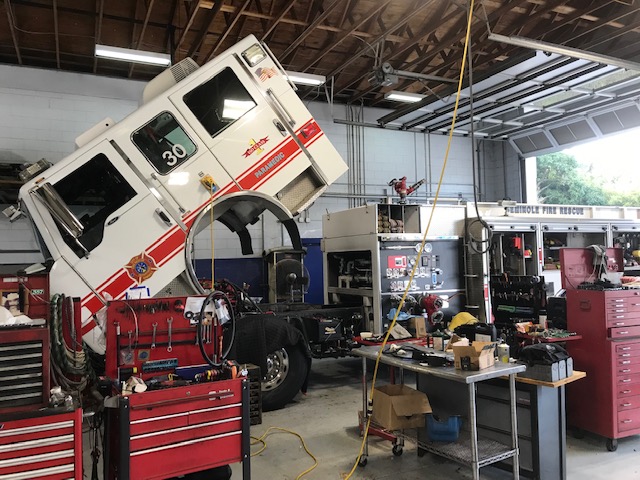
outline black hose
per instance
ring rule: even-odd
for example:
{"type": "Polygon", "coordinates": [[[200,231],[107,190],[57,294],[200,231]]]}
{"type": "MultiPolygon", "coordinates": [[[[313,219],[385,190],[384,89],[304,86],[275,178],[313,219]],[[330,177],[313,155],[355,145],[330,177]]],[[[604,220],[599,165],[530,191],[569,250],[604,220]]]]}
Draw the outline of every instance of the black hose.
{"type": "MultiPolygon", "coordinates": [[[[226,359],[230,352],[234,342],[236,329],[235,320],[235,315],[229,299],[223,291],[214,290],[206,297],[202,305],[198,319],[197,327],[197,338],[199,349],[204,360],[210,365],[214,367],[221,367],[223,363],[226,359]],[[230,316],[231,328],[231,335],[227,347],[220,354],[220,361],[216,362],[208,355],[204,347],[204,340],[202,334],[203,319],[205,318],[205,312],[207,305],[213,301],[219,299],[224,299],[226,302],[228,312],[230,316]]],[[[213,349],[217,349],[217,338],[213,349]]],[[[215,313],[215,303],[214,305],[214,315],[215,313]]]]}

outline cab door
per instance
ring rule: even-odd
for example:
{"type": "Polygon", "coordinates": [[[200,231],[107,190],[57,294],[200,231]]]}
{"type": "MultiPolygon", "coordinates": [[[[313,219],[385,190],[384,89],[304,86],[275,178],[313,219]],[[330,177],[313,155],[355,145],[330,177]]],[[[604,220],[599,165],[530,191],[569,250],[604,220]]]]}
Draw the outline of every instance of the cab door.
{"type": "Polygon", "coordinates": [[[64,285],[65,276],[71,283],[79,277],[94,293],[119,298],[132,286],[146,283],[156,272],[165,259],[167,247],[160,249],[158,240],[179,229],[169,217],[152,193],[135,174],[111,144],[105,140],[77,157],[46,179],[62,202],[61,207],[75,218],[79,227],[75,235],[71,235],[58,220],[50,230],[58,251],[65,261],[59,262],[56,283],[64,285]]]}
{"type": "MultiPolygon", "coordinates": [[[[259,190],[273,196],[310,166],[310,161],[302,151],[286,124],[287,120],[281,112],[272,107],[265,92],[259,86],[251,71],[244,67],[238,55],[230,54],[217,61],[207,64],[186,79],[184,87],[169,97],[171,101],[221,164],[232,179],[233,184],[226,188],[228,192],[243,190],[259,190]]],[[[195,161],[187,167],[206,174],[209,168],[206,162],[195,161]]]]}

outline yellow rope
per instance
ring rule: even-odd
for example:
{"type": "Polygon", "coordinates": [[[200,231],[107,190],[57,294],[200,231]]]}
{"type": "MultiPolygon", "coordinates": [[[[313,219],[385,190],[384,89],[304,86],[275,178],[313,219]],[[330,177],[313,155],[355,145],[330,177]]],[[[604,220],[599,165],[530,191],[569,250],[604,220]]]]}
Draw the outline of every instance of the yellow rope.
{"type": "MultiPolygon", "coordinates": [[[[395,325],[400,312],[403,306],[416,272],[426,241],[440,193],[452,141],[463,80],[471,28],[474,0],[470,0],[470,6],[465,39],[464,50],[460,71],[457,91],[452,121],[449,132],[447,146],[430,216],[422,239],[420,251],[418,252],[417,259],[411,271],[410,278],[407,285],[388,330],[384,337],[376,359],[369,398],[373,397],[379,364],[383,350],[388,340],[391,331],[395,325]]],[[[343,477],[346,480],[350,479],[357,467],[363,454],[371,422],[371,416],[368,416],[366,427],[363,433],[363,438],[357,459],[349,473],[343,477]]],[[[363,411],[363,416],[367,413],[363,411]]]]}
{"type": "Polygon", "coordinates": [[[214,233],[214,229],[213,225],[214,221],[214,209],[213,205],[214,199],[214,192],[212,188],[211,192],[210,203],[210,226],[211,248],[211,290],[214,291],[214,233]]]}

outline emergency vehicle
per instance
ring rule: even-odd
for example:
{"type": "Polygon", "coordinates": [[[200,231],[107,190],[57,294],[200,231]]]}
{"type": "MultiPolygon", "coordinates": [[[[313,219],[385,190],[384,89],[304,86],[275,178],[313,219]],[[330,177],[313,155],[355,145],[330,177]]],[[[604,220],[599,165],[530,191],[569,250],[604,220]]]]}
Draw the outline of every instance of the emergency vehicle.
{"type": "Polygon", "coordinates": [[[50,292],[81,297],[83,339],[96,353],[105,354],[105,326],[97,313],[112,299],[122,299],[142,289],[151,297],[203,293],[193,268],[190,247],[197,232],[207,226],[213,217],[238,234],[243,253],[251,253],[250,236],[246,226],[257,221],[260,214],[269,209],[288,229],[295,247],[302,248],[293,217],[306,208],[348,169],[345,163],[297,95],[284,70],[266,46],[250,35],[200,68],[192,59],[185,59],[159,75],[145,87],[142,106],[117,124],[107,119],[76,139],[77,150],[23,185],[19,194],[20,210],[30,218],[45,258],[52,262],[50,270],[50,292]]]}

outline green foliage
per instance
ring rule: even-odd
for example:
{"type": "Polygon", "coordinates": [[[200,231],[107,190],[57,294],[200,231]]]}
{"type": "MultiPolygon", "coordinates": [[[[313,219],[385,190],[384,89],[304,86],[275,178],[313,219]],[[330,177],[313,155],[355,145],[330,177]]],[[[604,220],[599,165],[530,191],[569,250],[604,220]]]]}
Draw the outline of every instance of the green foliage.
{"type": "Polygon", "coordinates": [[[591,176],[589,171],[583,173],[577,160],[571,155],[560,152],[537,157],[537,172],[538,194],[540,203],[551,204],[576,205],[605,205],[636,206],[640,204],[640,193],[624,193],[607,188],[608,186],[615,187],[615,179],[610,185],[604,186],[604,180],[591,176]]]}

